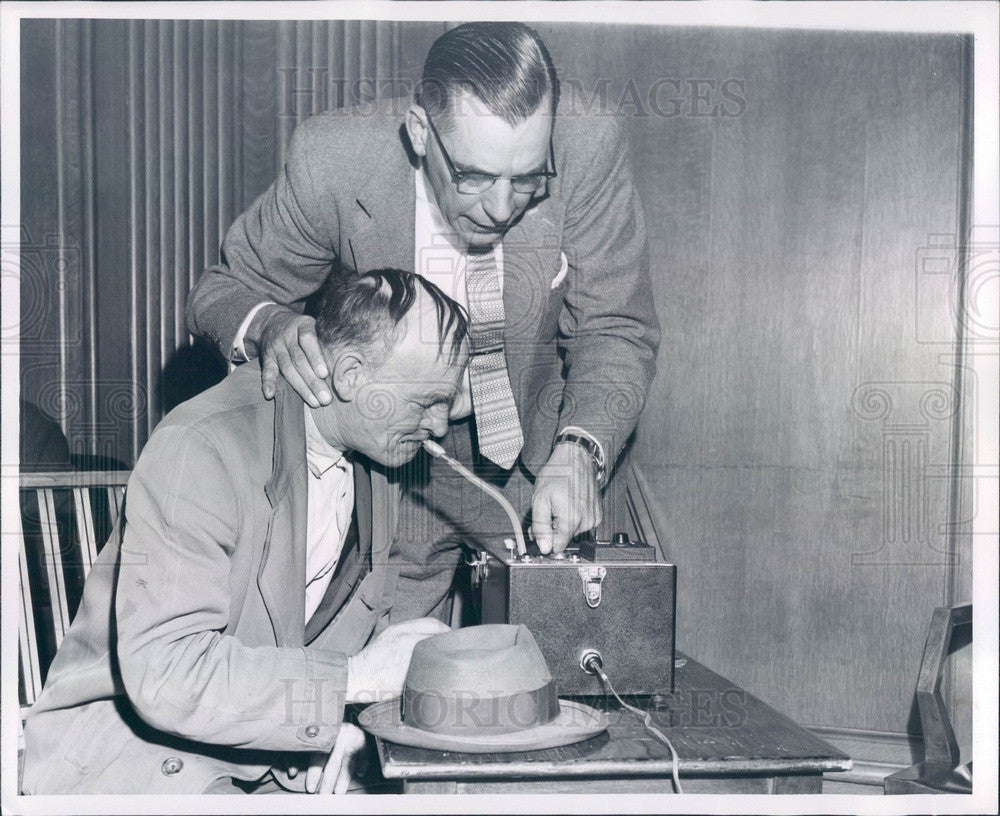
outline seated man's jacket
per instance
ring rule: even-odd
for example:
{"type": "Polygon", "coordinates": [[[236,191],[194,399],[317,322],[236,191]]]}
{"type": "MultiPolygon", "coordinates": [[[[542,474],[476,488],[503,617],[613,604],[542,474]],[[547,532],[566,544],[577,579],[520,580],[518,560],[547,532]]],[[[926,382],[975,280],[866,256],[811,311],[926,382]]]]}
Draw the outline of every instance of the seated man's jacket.
{"type": "Polygon", "coordinates": [[[360,457],[355,460],[357,544],[346,543],[329,590],[307,628],[304,622],[307,496],[303,401],[282,381],[273,402],[262,398],[259,365],[248,363],[214,388],[173,410],[153,432],[128,482],[124,515],[89,573],[80,608],[50,668],[44,689],[26,720],[23,793],[198,793],[222,777],[255,781],[272,769],[280,783],[301,790],[305,773],[290,781],[284,771],[289,765],[304,767],[304,752],[331,750],[343,717],[348,655],[355,654],[386,621],[397,577],[386,562],[398,511],[398,488],[360,457]]]}

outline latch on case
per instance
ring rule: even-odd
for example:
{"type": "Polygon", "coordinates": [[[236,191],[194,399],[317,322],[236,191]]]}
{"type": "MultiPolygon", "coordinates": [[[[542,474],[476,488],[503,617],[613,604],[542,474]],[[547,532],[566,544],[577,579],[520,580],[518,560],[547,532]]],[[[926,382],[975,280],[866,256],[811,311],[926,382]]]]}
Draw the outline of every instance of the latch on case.
{"type": "Polygon", "coordinates": [[[595,565],[577,567],[582,581],[585,598],[589,607],[594,608],[598,607],[601,602],[602,596],[602,582],[607,572],[605,566],[595,565]]]}
{"type": "Polygon", "coordinates": [[[467,565],[473,568],[472,575],[472,583],[473,587],[478,586],[485,581],[489,573],[488,555],[484,552],[479,552],[472,556],[468,557],[466,561],[467,565]]]}

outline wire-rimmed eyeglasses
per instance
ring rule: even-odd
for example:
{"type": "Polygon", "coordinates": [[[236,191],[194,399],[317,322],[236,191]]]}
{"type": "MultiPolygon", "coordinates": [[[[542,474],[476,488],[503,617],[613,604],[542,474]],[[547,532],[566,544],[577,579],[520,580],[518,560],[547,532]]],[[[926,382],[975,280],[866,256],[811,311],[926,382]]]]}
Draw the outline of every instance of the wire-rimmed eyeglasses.
{"type": "Polygon", "coordinates": [[[549,145],[549,164],[554,169],[513,176],[506,176],[490,174],[478,171],[465,171],[457,168],[447,151],[430,116],[425,112],[430,129],[440,149],[453,182],[460,194],[482,194],[491,188],[498,179],[508,178],[514,193],[536,195],[544,189],[549,179],[555,178],[557,174],[554,168],[554,153],[551,138],[549,145]]]}

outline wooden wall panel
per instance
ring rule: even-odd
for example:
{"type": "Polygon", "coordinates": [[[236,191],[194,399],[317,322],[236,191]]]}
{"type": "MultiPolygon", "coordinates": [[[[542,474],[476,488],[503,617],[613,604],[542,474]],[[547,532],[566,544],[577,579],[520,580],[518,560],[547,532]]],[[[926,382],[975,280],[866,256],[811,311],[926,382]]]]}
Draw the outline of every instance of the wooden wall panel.
{"type": "Polygon", "coordinates": [[[565,83],[574,79],[592,103],[603,80],[608,101],[622,103],[635,131],[638,182],[646,204],[657,305],[665,332],[659,370],[632,455],[655,496],[660,539],[679,566],[678,645],[804,723],[898,733],[915,727],[910,708],[922,646],[932,607],[961,599],[971,568],[968,536],[950,534],[948,520],[967,517],[967,499],[950,497],[959,392],[955,364],[957,331],[947,290],[954,282],[922,276],[921,255],[934,240],[950,269],[956,268],[963,191],[967,44],[961,37],[601,27],[581,32],[541,26],[565,83]],[[725,80],[736,80],[745,108],[722,97],[725,80]]]}

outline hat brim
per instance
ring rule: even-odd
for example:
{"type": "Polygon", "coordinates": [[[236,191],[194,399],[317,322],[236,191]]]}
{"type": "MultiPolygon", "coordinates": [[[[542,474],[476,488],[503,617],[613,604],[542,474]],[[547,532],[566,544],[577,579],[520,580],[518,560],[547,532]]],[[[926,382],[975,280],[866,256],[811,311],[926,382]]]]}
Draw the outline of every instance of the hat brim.
{"type": "Polygon", "coordinates": [[[396,699],[371,705],[359,714],[358,721],[363,728],[377,737],[403,745],[447,751],[474,753],[493,753],[538,750],[563,746],[587,739],[603,732],[607,727],[607,718],[603,713],[584,704],[560,699],[560,714],[550,722],[524,730],[495,735],[462,735],[442,734],[415,728],[402,722],[400,700],[396,699]]]}

